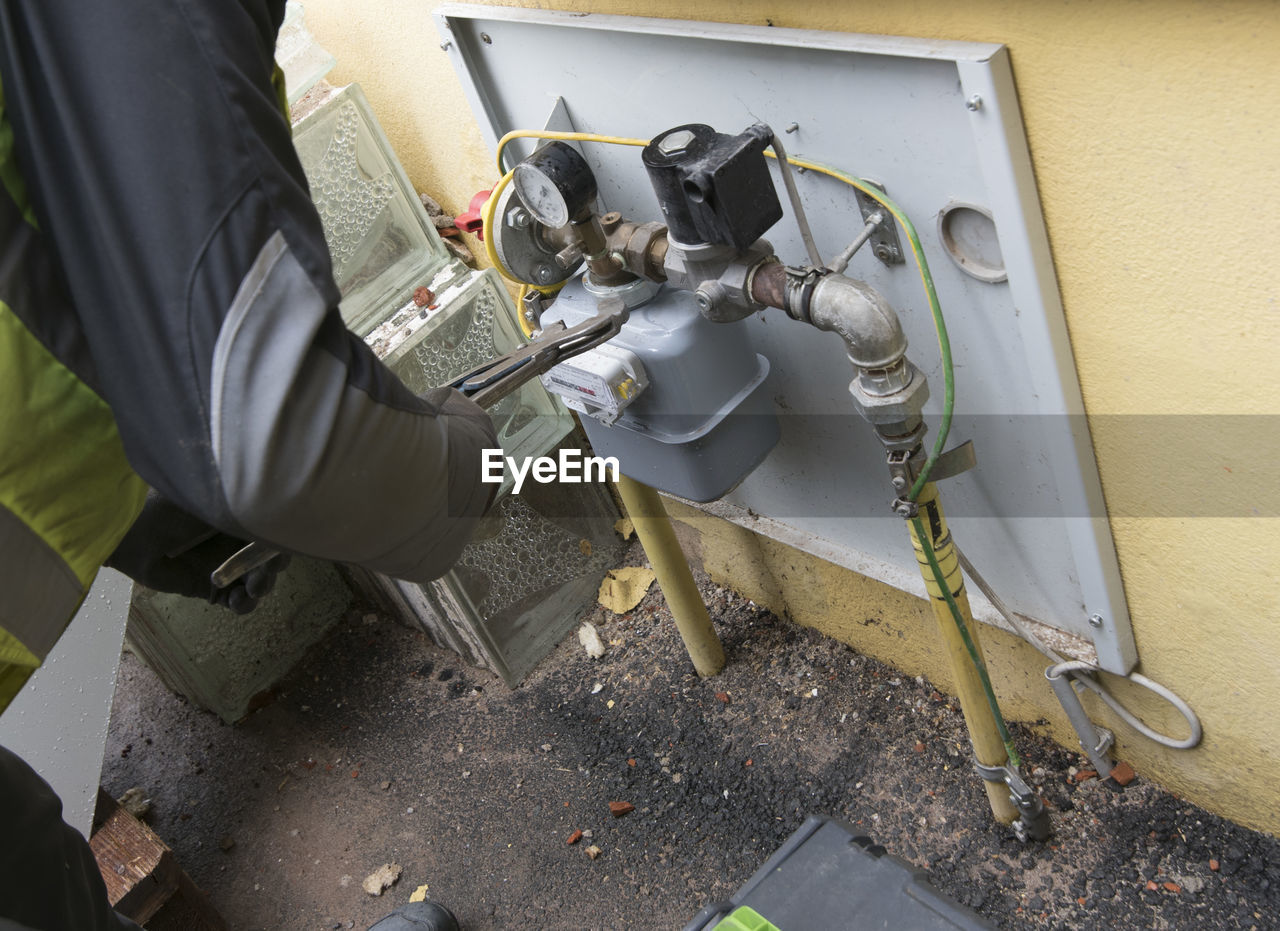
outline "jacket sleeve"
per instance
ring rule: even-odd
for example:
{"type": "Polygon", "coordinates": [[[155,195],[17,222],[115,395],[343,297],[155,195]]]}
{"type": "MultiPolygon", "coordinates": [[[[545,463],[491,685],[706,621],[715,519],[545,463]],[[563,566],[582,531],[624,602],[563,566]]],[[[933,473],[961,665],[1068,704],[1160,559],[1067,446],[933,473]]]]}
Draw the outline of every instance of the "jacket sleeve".
{"type": "Polygon", "coordinates": [[[420,399],[403,386],[341,322],[325,239],[271,82],[274,42],[285,0],[132,0],[87,4],[70,0],[0,0],[0,73],[19,160],[38,219],[60,263],[91,356],[81,374],[112,406],[129,460],[144,479],[168,498],[227,533],[263,541],[284,550],[355,563],[407,579],[424,580],[446,572],[464,545],[492,490],[481,482],[480,451],[497,444],[487,415],[456,392],[438,391],[420,399]]]}

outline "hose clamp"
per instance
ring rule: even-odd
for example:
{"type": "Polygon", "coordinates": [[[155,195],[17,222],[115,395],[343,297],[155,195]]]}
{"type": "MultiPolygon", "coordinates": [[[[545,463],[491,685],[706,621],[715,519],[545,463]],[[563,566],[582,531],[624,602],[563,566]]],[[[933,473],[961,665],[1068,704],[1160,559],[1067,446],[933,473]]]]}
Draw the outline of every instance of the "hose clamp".
{"type": "Polygon", "coordinates": [[[784,296],[785,310],[791,317],[805,323],[811,323],[810,311],[813,293],[821,278],[831,273],[830,269],[810,266],[787,266],[786,271],[786,284],[784,296]]]}

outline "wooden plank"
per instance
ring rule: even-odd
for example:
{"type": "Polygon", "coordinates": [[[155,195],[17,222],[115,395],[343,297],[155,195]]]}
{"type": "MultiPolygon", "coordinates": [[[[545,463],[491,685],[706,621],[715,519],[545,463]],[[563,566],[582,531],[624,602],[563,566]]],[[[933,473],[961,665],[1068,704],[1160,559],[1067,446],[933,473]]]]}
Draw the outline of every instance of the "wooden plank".
{"type": "Polygon", "coordinates": [[[170,850],[152,830],[100,791],[99,811],[105,803],[108,807],[106,817],[90,839],[90,844],[107,887],[109,900],[113,908],[142,925],[153,916],[178,888],[180,870],[170,850]]]}
{"type": "Polygon", "coordinates": [[[189,931],[226,931],[226,925],[208,900],[179,866],[172,852],[152,830],[125,810],[100,788],[95,826],[90,845],[107,888],[109,901],[115,910],[141,925],[147,925],[155,931],[166,929],[189,931]]]}

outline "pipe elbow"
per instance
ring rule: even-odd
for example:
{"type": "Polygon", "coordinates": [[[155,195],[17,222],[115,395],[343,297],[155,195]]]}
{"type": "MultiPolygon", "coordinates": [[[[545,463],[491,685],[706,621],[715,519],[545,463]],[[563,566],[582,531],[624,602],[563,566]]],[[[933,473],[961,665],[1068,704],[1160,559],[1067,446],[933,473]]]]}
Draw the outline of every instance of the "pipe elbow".
{"type": "Polygon", "coordinates": [[[886,369],[894,367],[906,355],[907,343],[897,313],[885,298],[867,284],[841,275],[831,274],[820,279],[813,292],[810,314],[811,323],[820,329],[837,333],[845,341],[850,361],[861,369],[886,369]]]}

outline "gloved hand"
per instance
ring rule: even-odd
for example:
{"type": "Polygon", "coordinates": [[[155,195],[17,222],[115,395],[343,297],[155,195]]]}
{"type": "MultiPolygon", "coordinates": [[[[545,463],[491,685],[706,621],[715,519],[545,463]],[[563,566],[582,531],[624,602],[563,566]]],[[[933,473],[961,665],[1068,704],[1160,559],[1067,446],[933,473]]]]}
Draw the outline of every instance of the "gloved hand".
{"type": "Polygon", "coordinates": [[[211,572],[247,543],[221,532],[166,500],[153,490],[148,495],[140,515],[105,564],[118,570],[154,590],[207,599],[210,603],[219,604],[239,614],[249,614],[274,585],[276,577],[289,563],[288,555],[279,555],[264,565],[249,572],[225,588],[215,588],[210,580],[211,572]]]}
{"type": "MultiPolygon", "coordinates": [[[[437,408],[441,414],[466,418],[478,426],[486,437],[485,448],[500,448],[494,423],[489,413],[455,388],[444,387],[431,388],[421,395],[422,399],[437,408]]],[[[479,513],[483,515],[490,512],[501,486],[498,482],[491,485],[485,505],[479,513]]]]}

